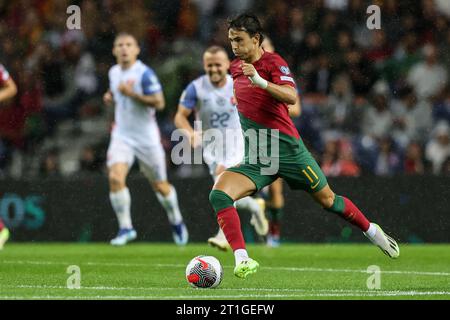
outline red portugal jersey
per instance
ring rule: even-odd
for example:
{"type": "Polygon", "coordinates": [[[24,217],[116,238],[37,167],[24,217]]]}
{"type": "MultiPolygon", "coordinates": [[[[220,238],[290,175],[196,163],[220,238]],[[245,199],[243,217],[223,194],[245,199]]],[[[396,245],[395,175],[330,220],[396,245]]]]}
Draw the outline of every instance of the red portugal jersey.
{"type": "MultiPolygon", "coordinates": [[[[243,74],[241,66],[242,62],[240,59],[234,59],[231,64],[231,73],[234,83],[234,93],[237,100],[237,107],[240,115],[269,129],[278,129],[280,132],[292,137],[299,139],[299,134],[289,115],[287,104],[280,101],[271,96],[267,91],[252,84],[248,77],[243,74]]],[[[255,68],[261,77],[268,81],[278,85],[288,85],[296,89],[295,82],[287,64],[285,60],[275,53],[264,52],[260,59],[252,64],[255,68]]]]}

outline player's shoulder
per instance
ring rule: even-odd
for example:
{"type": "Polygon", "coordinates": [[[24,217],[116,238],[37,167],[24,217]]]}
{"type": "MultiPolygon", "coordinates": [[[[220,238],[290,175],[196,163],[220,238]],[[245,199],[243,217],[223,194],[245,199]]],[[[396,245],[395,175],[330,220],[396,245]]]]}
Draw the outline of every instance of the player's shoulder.
{"type": "Polygon", "coordinates": [[[111,66],[108,73],[110,77],[111,76],[112,76],[120,71],[120,65],[118,64],[113,65],[112,68],[111,66]]]}
{"type": "Polygon", "coordinates": [[[283,58],[277,53],[273,52],[268,52],[266,51],[264,55],[264,58],[267,62],[272,63],[278,63],[287,64],[284,58],[283,58]]]}

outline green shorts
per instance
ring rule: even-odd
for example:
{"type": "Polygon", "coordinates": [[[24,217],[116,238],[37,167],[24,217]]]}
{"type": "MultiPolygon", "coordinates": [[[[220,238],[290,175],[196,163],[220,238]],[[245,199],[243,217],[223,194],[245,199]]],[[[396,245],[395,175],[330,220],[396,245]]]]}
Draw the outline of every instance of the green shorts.
{"type": "Polygon", "coordinates": [[[296,145],[296,150],[292,153],[292,144],[283,146],[281,143],[280,148],[280,153],[278,171],[274,174],[262,174],[262,170],[270,166],[259,163],[254,164],[248,163],[248,159],[236,166],[227,169],[227,171],[235,172],[243,174],[253,181],[256,187],[256,192],[270,184],[280,177],[284,179],[292,189],[296,190],[300,189],[312,193],[319,191],[327,185],[327,180],[321,169],[313,157],[304,145],[301,139],[298,142],[298,150],[296,145]],[[283,148],[289,148],[289,156],[283,158],[283,148]]]}

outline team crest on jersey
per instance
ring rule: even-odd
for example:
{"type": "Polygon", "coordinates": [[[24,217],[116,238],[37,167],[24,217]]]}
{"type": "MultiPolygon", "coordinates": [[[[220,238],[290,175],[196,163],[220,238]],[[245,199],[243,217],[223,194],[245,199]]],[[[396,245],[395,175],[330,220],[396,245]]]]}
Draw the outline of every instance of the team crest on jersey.
{"type": "Polygon", "coordinates": [[[226,104],[226,100],[224,98],[220,97],[219,98],[218,97],[216,101],[217,105],[218,105],[222,107],[223,106],[226,104]]]}
{"type": "Polygon", "coordinates": [[[290,70],[289,67],[285,66],[281,66],[280,69],[281,72],[286,75],[290,74],[290,70]]]}

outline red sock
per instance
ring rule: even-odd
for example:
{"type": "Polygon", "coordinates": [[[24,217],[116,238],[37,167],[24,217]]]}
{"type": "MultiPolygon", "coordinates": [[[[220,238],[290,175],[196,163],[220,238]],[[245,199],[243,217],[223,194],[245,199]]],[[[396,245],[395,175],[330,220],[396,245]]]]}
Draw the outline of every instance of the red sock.
{"type": "Polygon", "coordinates": [[[277,220],[277,222],[273,221],[269,221],[269,233],[271,236],[275,236],[279,237],[280,235],[280,224],[277,220]]]}
{"type": "Polygon", "coordinates": [[[370,222],[368,220],[364,215],[356,206],[352,201],[345,197],[342,197],[344,201],[344,209],[342,214],[345,219],[365,232],[369,229],[370,222]]]}
{"type": "Polygon", "coordinates": [[[0,231],[4,229],[4,225],[1,219],[0,220],[0,231]]]}
{"type": "Polygon", "coordinates": [[[217,214],[217,220],[220,226],[226,237],[226,238],[232,249],[234,251],[238,249],[245,249],[245,243],[241,228],[240,220],[237,211],[234,206],[233,206],[220,210],[217,214]]]}

